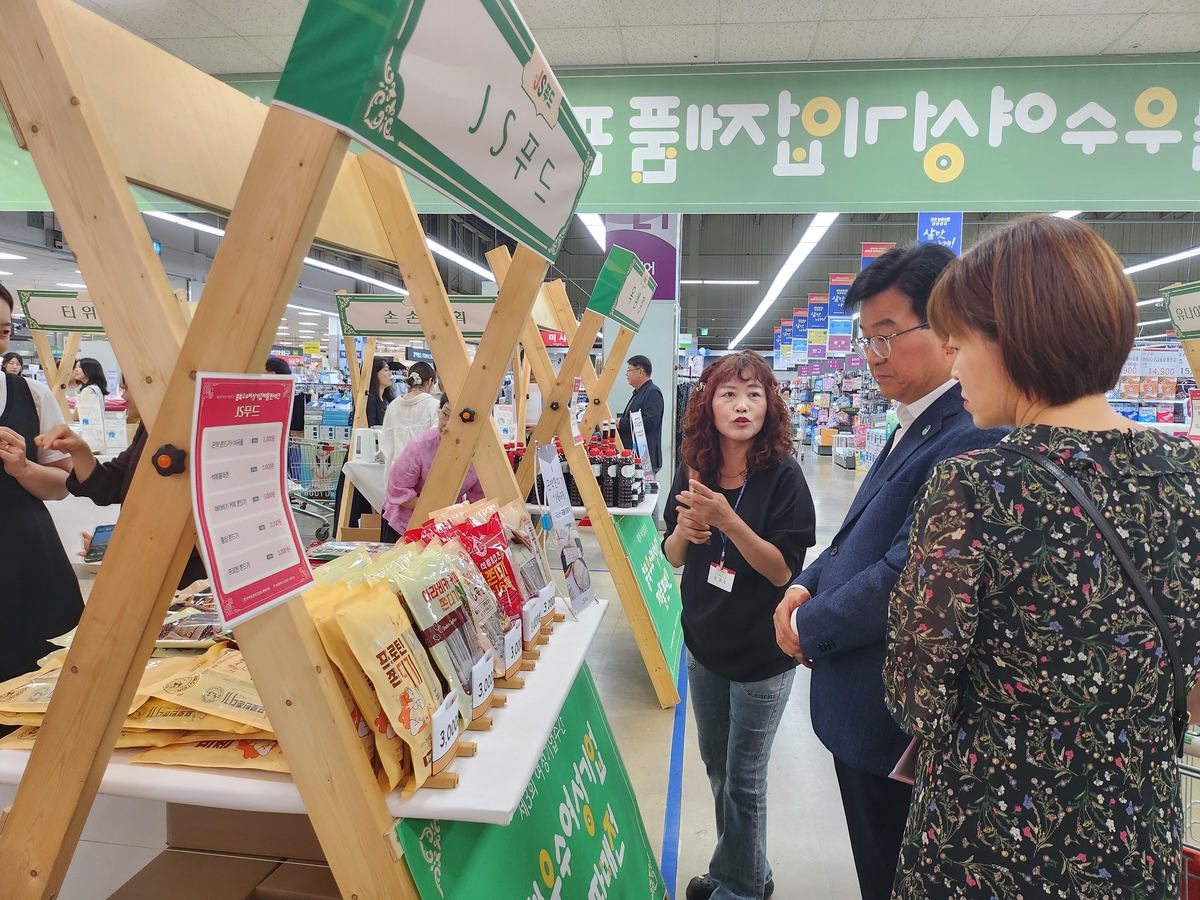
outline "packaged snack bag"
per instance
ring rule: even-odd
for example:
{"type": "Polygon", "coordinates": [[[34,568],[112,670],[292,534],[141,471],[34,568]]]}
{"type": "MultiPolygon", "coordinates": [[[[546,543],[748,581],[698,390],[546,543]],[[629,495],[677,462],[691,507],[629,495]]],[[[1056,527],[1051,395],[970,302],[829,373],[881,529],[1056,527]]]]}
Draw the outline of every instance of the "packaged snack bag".
{"type": "MultiPolygon", "coordinates": [[[[459,709],[464,726],[473,719],[473,669],[484,658],[484,652],[468,619],[466,608],[467,600],[465,590],[454,569],[440,547],[430,545],[409,565],[395,570],[394,588],[398,588],[420,631],[420,637],[452,691],[457,692],[459,709]]],[[[489,657],[488,670],[490,675],[493,665],[489,657]]]]}
{"type": "Polygon", "coordinates": [[[363,581],[365,570],[371,566],[371,559],[364,546],[359,546],[355,551],[339,557],[320,566],[313,571],[318,582],[328,585],[343,581],[352,588],[363,581]]]}
{"type": "Polygon", "coordinates": [[[527,597],[531,597],[540,593],[552,580],[548,566],[537,542],[532,523],[522,504],[515,501],[500,508],[500,514],[517,572],[527,597]]]}
{"type": "Polygon", "coordinates": [[[192,606],[186,606],[178,610],[168,613],[156,642],[158,648],[182,649],[209,648],[219,640],[224,627],[217,612],[206,612],[192,606]]]}
{"type": "Polygon", "coordinates": [[[263,741],[239,738],[192,743],[177,743],[144,751],[133,757],[130,763],[217,768],[254,769],[288,774],[289,770],[278,743],[274,741],[263,741]]]}
{"type": "MultiPolygon", "coordinates": [[[[225,649],[217,661],[206,669],[190,672],[167,682],[149,692],[151,696],[244,724],[259,730],[272,730],[265,710],[240,651],[225,649]]],[[[220,644],[214,651],[225,646],[220,644]]]]}
{"type": "Polygon", "coordinates": [[[441,704],[440,685],[427,683],[415,658],[416,653],[424,654],[424,649],[412,647],[404,634],[412,630],[407,614],[386,585],[379,583],[355,598],[339,604],[336,615],[347,644],[374,687],[380,703],[391,725],[409,747],[414,777],[403,789],[406,794],[421,786],[434,770],[433,733],[433,713],[441,704]]]}
{"type": "MultiPolygon", "coordinates": [[[[120,731],[115,749],[160,747],[173,742],[183,735],[183,731],[164,731],[136,732],[120,731]]],[[[40,726],[26,726],[0,739],[0,749],[9,749],[28,750],[32,749],[40,729],[40,726]]]]}
{"type": "Polygon", "coordinates": [[[166,700],[151,698],[127,716],[123,728],[130,731],[161,730],[207,731],[220,732],[227,735],[252,733],[258,730],[254,726],[189,708],[166,700]]]}
{"type": "MultiPolygon", "coordinates": [[[[180,732],[177,739],[167,742],[176,744],[231,740],[232,736],[225,732],[209,730],[211,731],[194,731],[180,732]]],[[[276,741],[277,737],[273,732],[263,731],[255,731],[237,735],[236,740],[241,741],[276,741]]]]}
{"type": "Polygon", "coordinates": [[[504,634],[512,626],[509,618],[499,607],[494,595],[468,553],[460,538],[454,537],[441,548],[458,575],[466,594],[468,612],[483,651],[493,650],[495,655],[494,666],[494,677],[504,677],[505,671],[504,634]]]}
{"type": "Polygon", "coordinates": [[[508,552],[508,545],[499,516],[494,514],[481,525],[467,523],[456,527],[456,533],[462,540],[468,552],[493,592],[501,609],[511,619],[520,620],[523,604],[528,598],[523,596],[508,552]]]}
{"type": "Polygon", "coordinates": [[[390,724],[372,684],[359,665],[344,636],[336,615],[337,605],[347,599],[365,595],[369,587],[362,585],[352,590],[341,584],[311,588],[303,597],[316,626],[325,651],[345,682],[360,714],[360,721],[355,723],[361,733],[363,725],[367,726],[379,768],[376,774],[382,793],[389,794],[402,780],[405,769],[405,744],[390,724]]]}

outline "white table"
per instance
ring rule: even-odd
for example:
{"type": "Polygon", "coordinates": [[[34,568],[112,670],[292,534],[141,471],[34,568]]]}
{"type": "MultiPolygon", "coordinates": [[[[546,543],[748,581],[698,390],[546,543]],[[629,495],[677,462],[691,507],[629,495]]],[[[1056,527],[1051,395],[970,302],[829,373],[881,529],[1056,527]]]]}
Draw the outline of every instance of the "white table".
{"type": "MultiPolygon", "coordinates": [[[[616,516],[634,515],[649,516],[654,512],[661,495],[661,488],[659,493],[648,493],[639,505],[631,508],[609,507],[608,510],[611,515],[616,516]]],[[[535,513],[539,516],[548,511],[548,507],[528,502],[527,507],[531,514],[535,513]]],[[[572,507],[576,520],[588,516],[588,511],[584,506],[572,507]]],[[[669,484],[664,487],[669,488],[669,484]]]]}
{"type": "MultiPolygon", "coordinates": [[[[404,800],[397,789],[386,799],[392,816],[467,821],[501,825],[509,824],[523,796],[567,696],[610,604],[604,599],[585,610],[576,622],[561,598],[556,608],[567,615],[566,621],[556,624],[549,642],[539,648],[541,653],[535,670],[523,673],[525,688],[507,692],[507,706],[489,711],[495,725],[491,731],[464,732],[463,739],[477,742],[477,755],[452,762],[451,769],[459,774],[459,785],[453,790],[419,790],[404,800]]],[[[116,750],[99,787],[100,794],[229,809],[298,814],[307,812],[291,776],[278,773],[129,764],[137,750],[116,750]]],[[[0,785],[19,783],[28,761],[29,751],[0,750],[0,785]]]]}

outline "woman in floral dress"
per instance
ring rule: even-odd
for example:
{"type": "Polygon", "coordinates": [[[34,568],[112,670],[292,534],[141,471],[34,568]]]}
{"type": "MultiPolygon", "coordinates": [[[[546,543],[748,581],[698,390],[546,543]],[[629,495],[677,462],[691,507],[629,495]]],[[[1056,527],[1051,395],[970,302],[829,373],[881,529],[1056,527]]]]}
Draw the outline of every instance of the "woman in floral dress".
{"type": "Polygon", "coordinates": [[[895,897],[1064,898],[1179,897],[1181,811],[1172,725],[1173,673],[1157,628],[1105,541],[1050,474],[1005,446],[1035,448],[1072,475],[1113,524],[1171,625],[1191,688],[1200,656],[1200,559],[1200,458],[1190,442],[1145,429],[1118,415],[1105,400],[1134,342],[1137,298],[1115,254],[1086,225],[1045,216],[1020,220],[989,235],[944,274],[929,303],[929,322],[956,356],[954,371],[978,427],[1018,426],[1000,445],[940,463],[918,501],[907,564],[893,595],[889,627],[891,642],[884,673],[888,705],[901,726],[921,739],[914,794],[895,886],[895,897]]]}

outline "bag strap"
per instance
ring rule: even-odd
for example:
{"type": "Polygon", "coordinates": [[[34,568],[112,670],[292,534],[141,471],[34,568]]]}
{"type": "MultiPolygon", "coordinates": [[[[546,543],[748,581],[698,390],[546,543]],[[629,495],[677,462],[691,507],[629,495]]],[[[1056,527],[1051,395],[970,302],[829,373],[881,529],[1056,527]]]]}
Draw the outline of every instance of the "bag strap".
{"type": "Polygon", "coordinates": [[[996,448],[1016,453],[1029,459],[1049,474],[1067,490],[1081,510],[1090,518],[1113,551],[1159,631],[1173,670],[1174,707],[1173,722],[1178,754],[1182,755],[1186,730],[1189,722],[1186,681],[1179,646],[1152,591],[1141,575],[1115,530],[1085,493],[1077,481],[1042,453],[1024,446],[1001,443],[996,448]]]}

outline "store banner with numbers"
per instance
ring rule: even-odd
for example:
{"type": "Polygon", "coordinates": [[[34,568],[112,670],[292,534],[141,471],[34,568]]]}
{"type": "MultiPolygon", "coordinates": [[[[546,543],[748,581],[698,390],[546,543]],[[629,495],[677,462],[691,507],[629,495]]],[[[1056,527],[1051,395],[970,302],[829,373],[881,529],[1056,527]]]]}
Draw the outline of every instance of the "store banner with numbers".
{"type": "Polygon", "coordinates": [[[664,900],[668,894],[631,785],[588,666],[584,663],[569,693],[514,818],[508,826],[406,818],[397,822],[397,835],[422,900],[664,900]]]}
{"type": "Polygon", "coordinates": [[[1200,202],[1200,140],[1193,123],[1200,100],[1200,60],[1193,54],[1150,57],[1108,56],[1098,58],[871,61],[573,70],[560,78],[591,143],[604,155],[585,191],[582,208],[591,212],[789,213],[832,209],[875,212],[938,210],[980,211],[1131,210],[1194,210],[1200,202]]]}
{"type": "Polygon", "coordinates": [[[826,357],[827,353],[829,315],[828,294],[808,294],[807,321],[808,334],[807,341],[807,359],[821,359],[826,357]]]}
{"type": "Polygon", "coordinates": [[[953,213],[937,213],[919,212],[917,222],[917,244],[934,243],[947,248],[957,255],[962,254],[963,214],[959,212],[953,213]]]}
{"type": "Polygon", "coordinates": [[[866,269],[869,264],[895,247],[895,243],[864,243],[861,244],[861,269],[866,269]]]}
{"type": "Polygon", "coordinates": [[[231,628],[281,603],[315,583],[289,505],[286,484],[287,440],[293,397],[292,376],[259,376],[198,373],[190,461],[192,496],[199,548],[210,574],[222,623],[231,628]]]}
{"type": "Polygon", "coordinates": [[[309,0],[273,102],[337,126],[549,259],[556,258],[592,166],[594,153],[545,57],[511,0],[309,0]]]}
{"type": "Polygon", "coordinates": [[[662,551],[660,533],[650,515],[620,515],[614,514],[613,518],[623,547],[630,562],[653,623],[674,683],[678,681],[678,669],[683,643],[683,634],[681,621],[682,602],[677,580],[662,551]]]}
{"type": "Polygon", "coordinates": [[[807,349],[808,345],[807,336],[807,307],[802,308],[793,308],[792,327],[792,355],[794,361],[801,362],[807,359],[807,349]]]}
{"type": "Polygon", "coordinates": [[[852,273],[831,273],[829,277],[829,313],[831,317],[846,315],[845,301],[849,290],[856,276],[852,273]]]}

